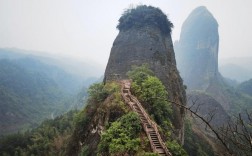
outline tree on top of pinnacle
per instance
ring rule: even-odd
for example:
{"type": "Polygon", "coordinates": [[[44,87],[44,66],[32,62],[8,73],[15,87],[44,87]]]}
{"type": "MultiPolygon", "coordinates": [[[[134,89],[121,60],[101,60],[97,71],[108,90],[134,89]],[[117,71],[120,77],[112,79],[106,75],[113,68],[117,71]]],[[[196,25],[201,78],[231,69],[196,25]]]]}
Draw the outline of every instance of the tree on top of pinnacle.
{"type": "Polygon", "coordinates": [[[170,33],[172,28],[173,28],[173,25],[164,13],[158,8],[156,8],[151,6],[141,5],[140,5],[135,8],[130,8],[125,11],[124,12],[120,18],[117,27],[120,31],[124,31],[128,30],[132,28],[139,28],[147,26],[151,26],[158,27],[164,34],[168,34],[170,33]]]}

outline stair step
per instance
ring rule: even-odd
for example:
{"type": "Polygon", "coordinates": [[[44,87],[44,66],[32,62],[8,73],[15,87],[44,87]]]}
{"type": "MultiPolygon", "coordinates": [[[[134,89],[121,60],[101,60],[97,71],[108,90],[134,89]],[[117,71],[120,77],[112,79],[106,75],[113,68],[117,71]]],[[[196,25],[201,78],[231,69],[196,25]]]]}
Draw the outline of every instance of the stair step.
{"type": "Polygon", "coordinates": [[[155,143],[153,144],[157,147],[162,147],[160,143],[158,142],[159,143],[155,143]]]}
{"type": "Polygon", "coordinates": [[[153,144],[157,147],[162,147],[160,143],[158,142],[154,143],[153,144]]]}
{"type": "Polygon", "coordinates": [[[154,141],[159,141],[158,138],[152,138],[151,136],[151,140],[154,141]]]}
{"type": "Polygon", "coordinates": [[[159,138],[155,135],[151,135],[149,136],[153,139],[157,139],[159,138]]]}
{"type": "Polygon", "coordinates": [[[133,108],[133,111],[137,113],[141,121],[142,126],[143,126],[146,133],[149,137],[150,144],[154,146],[156,150],[152,151],[155,152],[157,152],[159,155],[166,156],[166,151],[162,146],[162,142],[158,137],[159,133],[156,131],[154,129],[153,125],[149,124],[151,123],[151,120],[147,117],[145,115],[145,110],[143,110],[141,105],[135,97],[131,95],[130,89],[131,84],[130,81],[121,81],[125,84],[123,84],[122,93],[121,93],[124,99],[131,108],[133,108]]]}
{"type": "Polygon", "coordinates": [[[151,140],[155,141],[153,140],[158,141],[159,141],[157,137],[151,137],[151,140]]]}
{"type": "Polygon", "coordinates": [[[156,147],[155,145],[156,149],[163,149],[163,147],[161,146],[156,147]]]}
{"type": "Polygon", "coordinates": [[[156,143],[160,144],[159,140],[155,140],[155,142],[154,141],[154,140],[151,141],[154,143],[156,143]]]}

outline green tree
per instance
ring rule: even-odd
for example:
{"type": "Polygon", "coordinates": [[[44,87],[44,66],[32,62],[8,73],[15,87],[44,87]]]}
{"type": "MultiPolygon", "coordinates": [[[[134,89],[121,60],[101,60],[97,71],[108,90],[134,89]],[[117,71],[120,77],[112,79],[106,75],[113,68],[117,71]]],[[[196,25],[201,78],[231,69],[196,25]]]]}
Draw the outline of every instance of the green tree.
{"type": "Polygon", "coordinates": [[[127,74],[133,81],[131,88],[132,89],[132,93],[137,96],[139,100],[143,103],[145,107],[151,116],[153,116],[155,121],[162,126],[166,130],[168,130],[171,126],[170,118],[172,117],[172,111],[170,103],[168,101],[168,92],[167,92],[165,87],[162,83],[158,78],[154,76],[153,72],[149,69],[147,64],[143,64],[142,66],[133,66],[131,72],[130,70],[127,74]]]}
{"type": "Polygon", "coordinates": [[[173,28],[173,24],[172,24],[164,13],[158,8],[157,8],[150,6],[142,5],[140,5],[134,8],[130,8],[125,11],[124,12],[120,18],[117,27],[120,31],[125,31],[131,28],[140,28],[146,26],[153,26],[159,28],[164,34],[168,34],[170,33],[172,28],[173,28]]]}
{"type": "Polygon", "coordinates": [[[137,153],[136,152],[140,146],[140,139],[138,135],[141,130],[141,122],[137,114],[133,112],[131,112],[123,116],[116,121],[112,123],[110,127],[102,134],[101,140],[99,144],[99,153],[104,155],[122,154],[122,155],[126,153],[131,154],[137,153]]]}

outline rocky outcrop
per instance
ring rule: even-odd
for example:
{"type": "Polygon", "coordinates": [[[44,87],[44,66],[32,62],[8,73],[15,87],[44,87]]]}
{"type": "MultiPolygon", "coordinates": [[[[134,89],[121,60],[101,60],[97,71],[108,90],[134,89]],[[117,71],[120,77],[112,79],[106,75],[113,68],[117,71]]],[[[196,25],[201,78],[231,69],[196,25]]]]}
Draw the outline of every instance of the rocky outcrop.
{"type": "MultiPolygon", "coordinates": [[[[104,80],[105,82],[109,81],[127,79],[126,73],[131,69],[132,65],[141,65],[147,63],[156,76],[160,79],[165,86],[168,92],[170,100],[175,101],[181,104],[185,105],[186,103],[185,92],[183,84],[177,69],[176,64],[172,41],[170,33],[163,33],[163,31],[160,27],[156,26],[149,21],[148,23],[140,24],[142,26],[133,26],[130,28],[121,30],[115,40],[112,47],[108,63],[106,68],[104,80]]],[[[173,123],[176,130],[175,134],[180,142],[183,143],[183,130],[184,124],[183,119],[184,115],[184,111],[174,106],[173,111],[174,116],[173,123]]],[[[139,16],[134,14],[131,17],[133,18],[139,16]]],[[[147,16],[150,14],[146,13],[141,15],[147,16]]],[[[157,21],[152,21],[154,23],[158,23],[158,18],[157,21]]],[[[160,11],[158,8],[158,14],[160,11]]],[[[150,18],[152,20],[155,18],[150,18]]]]}
{"type": "Polygon", "coordinates": [[[192,11],[192,12],[188,17],[183,24],[181,31],[180,40],[175,43],[175,47],[176,57],[178,64],[178,68],[181,73],[182,77],[189,89],[200,89],[205,90],[209,85],[214,78],[220,76],[218,70],[218,49],[219,43],[218,24],[216,20],[213,16],[207,9],[206,7],[201,6],[192,11]]]}
{"type": "Polygon", "coordinates": [[[227,86],[224,79],[221,75],[218,70],[218,47],[219,43],[218,24],[216,20],[206,7],[202,6],[193,10],[183,24],[180,37],[180,40],[175,43],[175,49],[178,68],[184,81],[188,88],[188,90],[200,90],[206,92],[212,96],[226,110],[230,110],[231,101],[229,96],[226,92],[225,89],[227,86]]]}

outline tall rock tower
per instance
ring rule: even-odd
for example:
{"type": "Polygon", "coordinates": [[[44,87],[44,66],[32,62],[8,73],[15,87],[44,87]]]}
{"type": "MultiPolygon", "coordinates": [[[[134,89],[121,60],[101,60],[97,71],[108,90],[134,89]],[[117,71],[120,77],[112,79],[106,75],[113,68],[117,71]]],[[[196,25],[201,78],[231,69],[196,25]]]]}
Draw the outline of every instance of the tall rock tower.
{"type": "Polygon", "coordinates": [[[225,88],[226,84],[223,78],[218,70],[218,49],[219,43],[218,24],[216,20],[206,7],[202,6],[193,10],[183,24],[181,31],[180,40],[174,44],[178,68],[180,72],[185,84],[188,86],[188,90],[199,90],[207,92],[209,94],[222,105],[225,110],[228,110],[231,104],[230,98],[228,96],[225,92],[225,88]]]}
{"type": "Polygon", "coordinates": [[[219,76],[218,67],[218,51],[219,43],[218,24],[216,20],[213,16],[207,9],[206,7],[202,6],[193,10],[192,12],[185,21],[182,26],[180,38],[179,42],[175,42],[175,47],[176,57],[178,64],[178,68],[185,83],[189,89],[197,89],[206,90],[213,79],[215,79],[219,76]]]}
{"type": "MultiPolygon", "coordinates": [[[[165,86],[168,92],[170,100],[185,105],[186,103],[186,98],[183,84],[177,69],[171,36],[172,23],[168,20],[165,14],[160,9],[149,6],[142,5],[132,9],[126,10],[120,19],[117,27],[120,31],[113,44],[105,73],[104,81],[127,79],[126,73],[131,69],[132,65],[141,65],[147,63],[156,76],[160,79],[165,86]]],[[[183,119],[184,115],[184,110],[173,105],[173,124],[176,130],[175,135],[180,142],[183,143],[184,125],[183,119]]]]}

